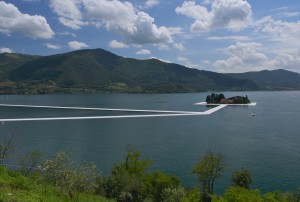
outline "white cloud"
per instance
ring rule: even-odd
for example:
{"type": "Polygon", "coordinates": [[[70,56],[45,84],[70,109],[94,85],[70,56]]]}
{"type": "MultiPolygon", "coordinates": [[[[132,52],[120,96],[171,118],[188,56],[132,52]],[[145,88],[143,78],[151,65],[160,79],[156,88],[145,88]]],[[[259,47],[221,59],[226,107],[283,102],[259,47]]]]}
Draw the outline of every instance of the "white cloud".
{"type": "Polygon", "coordinates": [[[47,21],[43,16],[37,15],[33,15],[33,16],[26,14],[21,13],[15,5],[8,3],[3,2],[5,1],[0,1],[0,32],[5,34],[9,34],[13,32],[21,33],[22,34],[28,37],[35,39],[39,38],[44,39],[49,39],[53,37],[54,33],[47,22],[47,21]]]}
{"type": "Polygon", "coordinates": [[[13,50],[9,48],[1,47],[0,49],[0,53],[12,53],[13,51],[13,50]]]}
{"type": "Polygon", "coordinates": [[[251,39],[247,36],[212,36],[205,38],[208,40],[216,40],[214,41],[227,40],[242,41],[247,41],[251,39]]]}
{"type": "Polygon", "coordinates": [[[284,12],[283,15],[287,17],[292,17],[299,16],[300,14],[299,12],[284,12]]]}
{"type": "Polygon", "coordinates": [[[170,50],[169,46],[166,44],[155,44],[154,46],[158,47],[159,50],[165,50],[163,51],[167,50],[170,50]]]}
{"type": "Polygon", "coordinates": [[[123,36],[128,42],[133,43],[139,44],[156,43],[166,43],[171,41],[172,39],[171,35],[166,27],[162,26],[158,27],[154,23],[154,19],[146,13],[144,12],[137,11],[134,7],[130,2],[122,2],[117,0],[107,1],[83,0],[88,15],[92,18],[101,22],[105,26],[107,30],[113,31],[123,36]]]}
{"type": "Polygon", "coordinates": [[[122,49],[123,48],[127,48],[130,47],[122,42],[120,42],[116,40],[112,40],[109,44],[109,47],[114,48],[122,49]]]}
{"type": "Polygon", "coordinates": [[[83,49],[88,47],[88,45],[82,42],[74,41],[70,41],[72,42],[68,42],[68,45],[70,49],[75,50],[83,49]]]}
{"type": "Polygon", "coordinates": [[[279,54],[276,58],[268,62],[266,65],[269,69],[284,69],[297,72],[300,72],[300,52],[296,52],[291,54],[283,53],[279,54]]]}
{"type": "Polygon", "coordinates": [[[80,2],[76,0],[50,0],[50,6],[57,15],[59,15],[59,20],[63,25],[73,29],[80,29],[83,25],[87,24],[83,21],[83,19],[79,6],[80,6],[80,2]]]}
{"type": "Polygon", "coordinates": [[[146,49],[143,49],[137,52],[136,53],[136,54],[141,55],[147,55],[151,54],[151,51],[150,51],[146,49]]]}
{"type": "Polygon", "coordinates": [[[177,60],[181,63],[183,64],[181,65],[183,65],[190,68],[199,68],[199,65],[198,64],[194,64],[187,58],[179,56],[178,58],[177,56],[177,60]]]}
{"type": "Polygon", "coordinates": [[[159,4],[159,0],[147,0],[145,4],[146,8],[150,8],[159,4]]]}
{"type": "Polygon", "coordinates": [[[105,27],[107,30],[112,31],[124,37],[128,43],[138,44],[157,43],[168,43],[172,41],[172,37],[171,34],[167,28],[163,26],[159,27],[154,23],[155,19],[145,12],[139,11],[128,1],[110,0],[103,0],[99,1],[95,0],[51,0],[51,7],[53,10],[59,17],[60,22],[64,25],[74,29],[79,29],[83,26],[89,24],[98,27],[105,27]]]}
{"type": "Polygon", "coordinates": [[[175,49],[177,49],[181,51],[185,51],[183,50],[185,49],[183,44],[181,43],[174,43],[174,45],[173,45],[175,49]]]}
{"type": "Polygon", "coordinates": [[[252,12],[250,4],[246,1],[238,0],[215,0],[210,2],[208,0],[204,3],[211,3],[211,12],[205,6],[197,5],[195,1],[184,1],[182,5],[175,10],[177,14],[181,14],[194,19],[195,21],[191,26],[191,31],[195,33],[208,32],[215,29],[224,28],[233,31],[239,31],[243,29],[248,26],[251,21],[252,12]]]}
{"type": "Polygon", "coordinates": [[[262,44],[253,42],[249,43],[241,43],[239,42],[234,45],[232,45],[223,50],[224,53],[230,56],[227,60],[220,60],[216,61],[213,65],[217,72],[238,72],[253,71],[262,70],[266,68],[264,65],[268,62],[268,58],[261,50],[262,44]]]}
{"type": "Polygon", "coordinates": [[[267,34],[269,40],[280,42],[283,42],[292,46],[296,46],[299,47],[300,41],[299,35],[300,31],[300,21],[294,22],[290,22],[272,19],[270,16],[268,16],[256,22],[255,26],[256,32],[259,32],[267,34]]]}
{"type": "Polygon", "coordinates": [[[266,53],[270,53],[271,47],[267,47],[260,43],[251,42],[249,43],[243,43],[237,42],[237,43],[226,48],[222,50],[224,54],[230,56],[224,60],[218,60],[213,63],[213,67],[217,72],[234,73],[252,71],[268,70],[279,69],[284,69],[297,72],[300,72],[300,49],[298,48],[283,49],[277,48],[277,50],[272,52],[268,57],[266,53]]]}
{"type": "Polygon", "coordinates": [[[61,49],[61,46],[49,43],[47,43],[45,44],[47,48],[57,50],[61,49]]]}
{"type": "Polygon", "coordinates": [[[167,28],[169,32],[172,36],[175,35],[181,35],[185,32],[183,32],[181,27],[169,27],[167,28]]]}
{"type": "Polygon", "coordinates": [[[75,33],[67,32],[57,32],[56,35],[61,36],[69,36],[76,37],[76,34],[75,33]]]}
{"type": "Polygon", "coordinates": [[[286,7],[288,6],[284,7],[281,7],[273,9],[270,10],[272,11],[278,11],[287,10],[291,7],[286,7]]]}

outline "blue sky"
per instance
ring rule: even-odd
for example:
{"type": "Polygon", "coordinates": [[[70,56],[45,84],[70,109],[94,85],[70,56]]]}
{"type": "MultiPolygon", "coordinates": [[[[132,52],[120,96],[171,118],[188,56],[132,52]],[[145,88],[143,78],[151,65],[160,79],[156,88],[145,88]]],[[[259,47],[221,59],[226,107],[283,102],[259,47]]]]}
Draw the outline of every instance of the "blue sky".
{"type": "Polygon", "coordinates": [[[188,67],[219,72],[236,72],[257,71],[265,69],[284,69],[300,73],[300,0],[199,0],[195,1],[173,0],[131,0],[127,1],[115,0],[0,0],[0,52],[12,52],[36,55],[49,55],[62,53],[80,49],[87,49],[102,48],[122,56],[140,59],[156,58],[168,62],[178,63],[188,67]]]}

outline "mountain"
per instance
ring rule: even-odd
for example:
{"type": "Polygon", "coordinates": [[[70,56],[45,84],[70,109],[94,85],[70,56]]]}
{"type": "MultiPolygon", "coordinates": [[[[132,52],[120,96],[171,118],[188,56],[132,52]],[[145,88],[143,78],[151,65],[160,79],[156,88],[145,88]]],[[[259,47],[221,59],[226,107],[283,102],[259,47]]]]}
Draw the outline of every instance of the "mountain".
{"type": "Polygon", "coordinates": [[[275,70],[271,71],[265,70],[258,72],[251,72],[235,74],[226,74],[234,78],[245,79],[251,80],[255,82],[262,90],[295,90],[295,89],[299,90],[300,88],[300,74],[280,69],[279,70],[275,70]]]}
{"type": "Polygon", "coordinates": [[[140,60],[121,57],[102,49],[89,49],[48,56],[34,56],[11,53],[0,54],[0,93],[4,94],[15,93],[63,93],[86,92],[124,92],[147,93],[195,92],[213,90],[223,91],[234,90],[271,90],[300,89],[300,75],[296,73],[279,70],[285,72],[284,76],[276,71],[259,72],[240,74],[224,74],[188,68],[177,64],[170,63],[166,63],[156,59],[140,60]],[[265,83],[264,77],[268,78],[269,82],[265,83]]]}

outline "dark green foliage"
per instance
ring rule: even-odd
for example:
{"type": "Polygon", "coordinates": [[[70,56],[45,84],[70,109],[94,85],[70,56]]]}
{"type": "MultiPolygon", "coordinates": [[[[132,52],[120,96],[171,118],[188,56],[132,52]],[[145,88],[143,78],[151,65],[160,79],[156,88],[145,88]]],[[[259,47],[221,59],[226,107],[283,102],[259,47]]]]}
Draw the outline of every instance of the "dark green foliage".
{"type": "Polygon", "coordinates": [[[201,201],[201,197],[200,192],[197,188],[193,188],[193,189],[186,191],[186,195],[184,201],[185,202],[199,202],[201,201]]]}
{"type": "Polygon", "coordinates": [[[234,171],[232,175],[232,181],[234,186],[238,186],[247,189],[249,189],[251,184],[252,184],[252,179],[250,171],[248,169],[242,168],[242,169],[234,171]]]}
{"type": "Polygon", "coordinates": [[[128,145],[126,149],[127,151],[126,157],[124,161],[115,165],[111,172],[111,173],[107,180],[106,185],[106,193],[109,198],[114,198],[120,201],[141,201],[145,197],[145,193],[143,192],[144,184],[144,179],[146,175],[145,171],[150,167],[151,162],[147,160],[139,160],[141,154],[134,145],[128,145]]]}
{"type": "Polygon", "coordinates": [[[206,101],[208,103],[216,103],[214,104],[220,103],[222,99],[226,99],[225,98],[224,94],[218,94],[212,93],[212,94],[207,96],[206,101]]]}
{"type": "Polygon", "coordinates": [[[104,92],[128,92],[151,93],[192,92],[197,92],[211,90],[275,90],[279,89],[284,90],[300,90],[300,75],[295,73],[282,70],[253,73],[237,74],[223,74],[188,68],[177,64],[167,63],[154,59],[144,60],[139,60],[121,57],[111,53],[102,49],[95,49],[93,50],[81,50],[57,55],[45,56],[33,56],[17,54],[0,54],[0,93],[5,94],[15,94],[19,93],[28,94],[57,93],[76,93],[81,92],[85,93],[104,92]],[[266,83],[262,78],[266,77],[266,83]]]}
{"type": "Polygon", "coordinates": [[[248,96],[245,97],[241,96],[237,96],[233,97],[227,99],[229,100],[232,100],[234,104],[246,104],[250,103],[250,99],[249,101],[248,96]]]}
{"type": "Polygon", "coordinates": [[[212,152],[213,151],[208,151],[203,157],[200,161],[199,160],[193,169],[192,172],[197,175],[198,179],[201,184],[202,198],[203,201],[209,201],[209,195],[214,193],[214,183],[216,179],[222,176],[222,173],[225,167],[224,157],[221,154],[212,152]]]}
{"type": "Polygon", "coordinates": [[[163,173],[159,171],[155,171],[149,174],[147,171],[151,163],[149,160],[141,160],[140,158],[141,154],[138,150],[136,146],[128,145],[126,149],[127,149],[127,153],[124,161],[115,165],[107,179],[106,184],[106,193],[107,197],[117,199],[117,201],[144,201],[144,199],[148,199],[154,201],[162,201],[162,193],[164,189],[171,188],[175,188],[180,185],[180,181],[178,177],[172,175],[168,175],[163,173]]]}
{"type": "Polygon", "coordinates": [[[149,196],[155,201],[162,201],[162,196],[163,192],[165,189],[169,189],[170,192],[175,191],[176,193],[176,187],[177,189],[180,184],[180,181],[178,177],[172,175],[168,175],[163,173],[159,171],[156,171],[146,176],[145,181],[145,193],[149,196]]]}

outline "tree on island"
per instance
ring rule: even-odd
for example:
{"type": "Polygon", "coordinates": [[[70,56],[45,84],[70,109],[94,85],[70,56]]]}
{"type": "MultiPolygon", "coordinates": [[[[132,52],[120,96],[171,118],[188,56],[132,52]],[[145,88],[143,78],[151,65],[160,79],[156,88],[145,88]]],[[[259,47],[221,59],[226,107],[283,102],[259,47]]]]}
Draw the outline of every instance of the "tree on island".
{"type": "Polygon", "coordinates": [[[224,94],[218,94],[212,93],[212,94],[207,96],[206,101],[208,103],[220,103],[222,99],[226,99],[225,98],[224,94]]]}
{"type": "Polygon", "coordinates": [[[237,96],[231,97],[226,99],[224,95],[225,94],[218,94],[212,93],[212,94],[207,96],[206,98],[206,102],[209,104],[247,104],[251,103],[246,94],[245,98],[244,96],[237,96]]]}

